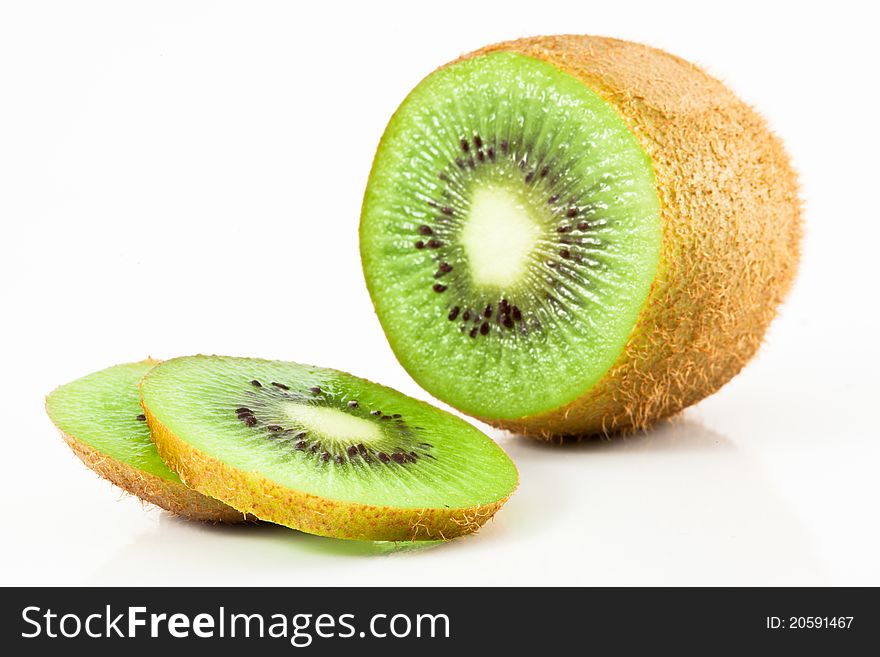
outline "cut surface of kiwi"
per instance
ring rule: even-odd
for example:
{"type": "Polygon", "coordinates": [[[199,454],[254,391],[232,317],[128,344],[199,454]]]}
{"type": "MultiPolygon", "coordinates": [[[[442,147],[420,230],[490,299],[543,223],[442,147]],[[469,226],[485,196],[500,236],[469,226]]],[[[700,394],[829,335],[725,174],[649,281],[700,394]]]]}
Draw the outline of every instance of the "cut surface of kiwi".
{"type": "Polygon", "coordinates": [[[796,271],[800,227],[796,180],[781,145],[755,112],[695,66],[648,46],[599,37],[562,36],[525,39],[490,46],[440,68],[417,85],[394,114],[379,145],[364,198],[360,229],[363,270],[376,312],[395,355],[416,381],[438,398],[491,424],[543,437],[641,428],[711,393],[735,374],[753,353],[796,271]]]}
{"type": "Polygon", "coordinates": [[[47,396],[46,406],[49,416],[75,454],[91,469],[132,494],[183,517],[218,522],[240,522],[245,519],[242,513],[186,487],[175,472],[168,468],[161,459],[151,439],[145,416],[139,402],[138,382],[158,361],[146,360],[139,362],[114,366],[86,376],[58,388],[47,396]]]}
{"type": "Polygon", "coordinates": [[[418,540],[450,538],[478,529],[504,503],[517,485],[517,469],[497,444],[463,420],[393,390],[338,371],[287,362],[213,356],[196,356],[170,360],[153,369],[141,382],[142,403],[159,452],[188,485],[256,517],[319,535],[372,540],[418,540]]]}
{"type": "Polygon", "coordinates": [[[377,154],[365,202],[361,237],[364,268],[377,311],[400,360],[429,391],[466,412],[497,417],[516,417],[552,409],[573,398],[601,377],[620,354],[654,278],[661,239],[658,202],[650,160],[622,120],[598,95],[569,75],[539,60],[507,52],[458,62],[430,76],[412,92],[394,116],[377,154]]]}

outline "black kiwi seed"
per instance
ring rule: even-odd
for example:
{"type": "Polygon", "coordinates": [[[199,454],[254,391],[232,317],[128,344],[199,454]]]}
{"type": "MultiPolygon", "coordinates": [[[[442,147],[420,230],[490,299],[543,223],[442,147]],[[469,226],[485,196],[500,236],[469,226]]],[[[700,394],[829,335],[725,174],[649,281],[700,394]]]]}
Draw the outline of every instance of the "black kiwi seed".
{"type": "Polygon", "coordinates": [[[321,455],[321,460],[324,461],[328,461],[330,458],[330,453],[326,451],[324,451],[321,455]]]}
{"type": "Polygon", "coordinates": [[[571,258],[571,254],[569,250],[567,249],[560,249],[559,254],[562,258],[566,259],[570,259],[571,258]]]}
{"type": "Polygon", "coordinates": [[[440,272],[445,273],[451,272],[453,269],[452,265],[449,264],[445,262],[441,262],[438,269],[440,272]]]}
{"type": "Polygon", "coordinates": [[[480,334],[482,335],[486,335],[489,331],[489,325],[486,321],[480,327],[480,334]]]}
{"type": "Polygon", "coordinates": [[[384,452],[378,452],[377,456],[381,462],[382,461],[384,463],[388,463],[390,459],[388,455],[384,452]]]}
{"type": "Polygon", "coordinates": [[[484,162],[485,160],[485,155],[483,151],[482,150],[478,150],[477,154],[477,158],[480,162],[484,162]]]}
{"type": "Polygon", "coordinates": [[[460,157],[456,157],[454,161],[455,161],[455,163],[459,168],[464,169],[466,165],[465,161],[461,158],[460,157]]]}
{"type": "Polygon", "coordinates": [[[527,184],[532,182],[535,176],[535,172],[536,171],[532,170],[525,176],[525,181],[527,184]]]}
{"type": "Polygon", "coordinates": [[[508,141],[506,140],[501,140],[499,145],[502,152],[506,154],[508,152],[509,146],[508,141]]]}
{"type": "Polygon", "coordinates": [[[428,236],[433,234],[432,228],[426,225],[421,225],[418,230],[421,235],[423,235],[428,236]]]}
{"type": "Polygon", "coordinates": [[[573,218],[577,216],[578,212],[579,211],[575,208],[570,208],[566,213],[566,217],[571,218],[573,218]]]}
{"type": "Polygon", "coordinates": [[[140,414],[136,416],[136,418],[138,421],[145,422],[146,420],[146,418],[145,414],[140,414]]]}
{"type": "Polygon", "coordinates": [[[300,440],[295,444],[295,448],[298,450],[302,450],[305,448],[306,444],[305,440],[300,440]]]}
{"type": "Polygon", "coordinates": [[[568,225],[558,226],[557,231],[559,233],[567,233],[571,231],[572,230],[572,226],[568,225]]]}
{"type": "Polygon", "coordinates": [[[454,306],[450,311],[448,315],[448,320],[452,321],[456,319],[458,315],[460,310],[458,306],[454,306]]]}
{"type": "Polygon", "coordinates": [[[514,321],[521,321],[522,319],[522,315],[520,310],[517,306],[513,306],[512,309],[512,314],[514,321]]]}
{"type": "Polygon", "coordinates": [[[276,382],[272,382],[271,385],[280,389],[285,390],[290,390],[290,387],[284,384],[276,382]]]}
{"type": "Polygon", "coordinates": [[[254,427],[257,423],[257,422],[256,418],[252,415],[245,415],[247,416],[242,416],[242,418],[247,427],[254,427]]]}
{"type": "Polygon", "coordinates": [[[469,310],[465,310],[462,316],[462,318],[464,321],[468,321],[470,318],[470,312],[469,310]]]}
{"type": "Polygon", "coordinates": [[[317,395],[321,394],[322,390],[319,386],[313,386],[315,387],[310,387],[309,390],[312,394],[317,395]]]}
{"type": "Polygon", "coordinates": [[[251,385],[255,387],[260,388],[262,387],[262,384],[257,380],[255,379],[250,381],[251,385]]]}
{"type": "Polygon", "coordinates": [[[235,409],[236,414],[252,414],[252,412],[249,408],[245,407],[240,407],[235,409]]]}
{"type": "Polygon", "coordinates": [[[477,148],[481,148],[483,143],[481,137],[477,134],[475,134],[473,138],[474,143],[477,148]]]}
{"type": "Polygon", "coordinates": [[[433,292],[434,291],[440,293],[444,292],[448,289],[447,286],[439,283],[432,285],[433,292]]]}
{"type": "Polygon", "coordinates": [[[350,445],[346,450],[349,457],[353,457],[357,455],[358,453],[358,447],[354,445],[350,445]]]}
{"type": "Polygon", "coordinates": [[[582,231],[587,231],[590,227],[589,223],[585,221],[584,221],[577,223],[577,228],[582,231]]]}
{"type": "Polygon", "coordinates": [[[391,416],[394,419],[399,419],[403,416],[399,413],[396,413],[391,416]]]}
{"type": "Polygon", "coordinates": [[[373,410],[372,412],[371,410],[371,415],[376,416],[381,416],[382,414],[383,413],[379,410],[373,410]]]}
{"type": "Polygon", "coordinates": [[[305,432],[299,432],[293,438],[301,440],[307,437],[307,433],[305,432]]]}
{"type": "Polygon", "coordinates": [[[267,430],[271,432],[278,432],[282,431],[282,427],[278,425],[267,425],[267,430]]]}
{"type": "Polygon", "coordinates": [[[358,452],[359,453],[363,456],[367,456],[367,451],[365,446],[363,443],[359,443],[356,448],[358,452]]]}
{"type": "Polygon", "coordinates": [[[512,319],[508,316],[507,315],[503,315],[501,320],[503,325],[507,328],[512,328],[514,324],[512,319]]]}
{"type": "Polygon", "coordinates": [[[546,178],[550,171],[549,166],[544,166],[541,170],[539,174],[541,178],[546,178]]]}
{"type": "Polygon", "coordinates": [[[483,315],[487,318],[491,317],[492,313],[492,308],[491,304],[488,304],[484,310],[483,315]]]}
{"type": "Polygon", "coordinates": [[[416,249],[421,249],[425,248],[425,244],[423,241],[419,240],[420,241],[416,241],[414,245],[416,249]]]}
{"type": "Polygon", "coordinates": [[[468,152],[470,147],[469,143],[466,139],[462,138],[460,142],[461,149],[465,152],[468,152]]]}
{"type": "Polygon", "coordinates": [[[442,214],[449,216],[453,216],[454,212],[452,208],[448,206],[443,206],[440,210],[442,214]]]}
{"type": "Polygon", "coordinates": [[[477,334],[478,330],[479,329],[475,327],[470,330],[469,335],[471,338],[475,338],[477,334]]]}
{"type": "Polygon", "coordinates": [[[436,239],[432,239],[427,242],[427,247],[433,249],[439,248],[442,244],[443,243],[436,239]]]}
{"type": "Polygon", "coordinates": [[[356,400],[351,400],[346,404],[351,408],[356,408],[359,406],[359,402],[356,400]]]}
{"type": "Polygon", "coordinates": [[[401,453],[397,452],[396,452],[391,455],[391,459],[393,460],[397,463],[402,464],[405,462],[405,455],[401,453]]]}
{"type": "Polygon", "coordinates": [[[559,196],[558,194],[554,194],[548,198],[548,204],[554,204],[559,200],[559,196]]]}
{"type": "Polygon", "coordinates": [[[388,420],[392,419],[392,416],[386,415],[384,415],[379,419],[384,420],[388,420]]]}
{"type": "Polygon", "coordinates": [[[450,182],[450,180],[446,173],[444,171],[440,171],[438,174],[438,178],[443,181],[446,182],[450,182]]]}

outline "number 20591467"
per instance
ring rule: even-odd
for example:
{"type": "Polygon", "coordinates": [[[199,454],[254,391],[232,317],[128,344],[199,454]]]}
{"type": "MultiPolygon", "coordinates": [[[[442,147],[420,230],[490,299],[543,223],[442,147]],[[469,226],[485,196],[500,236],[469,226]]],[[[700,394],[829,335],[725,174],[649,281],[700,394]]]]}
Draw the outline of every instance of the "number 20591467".
{"type": "Polygon", "coordinates": [[[793,616],[789,617],[767,616],[765,622],[766,629],[850,629],[854,620],[854,616],[793,616]]]}

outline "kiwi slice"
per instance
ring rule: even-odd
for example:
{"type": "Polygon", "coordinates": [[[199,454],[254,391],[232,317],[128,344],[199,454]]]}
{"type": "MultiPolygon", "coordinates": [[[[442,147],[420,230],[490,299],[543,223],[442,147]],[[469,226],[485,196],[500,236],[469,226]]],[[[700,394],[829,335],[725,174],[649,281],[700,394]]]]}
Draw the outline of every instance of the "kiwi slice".
{"type": "Polygon", "coordinates": [[[395,541],[445,539],[475,531],[501,507],[517,485],[517,468],[497,444],[463,420],[393,390],[338,371],[287,362],[213,356],[195,356],[170,360],[153,369],[141,382],[141,399],[153,437],[163,459],[192,487],[254,516],[310,533],[341,538],[395,541]]]}
{"type": "Polygon", "coordinates": [[[471,54],[432,73],[411,92],[391,119],[378,149],[364,199],[360,232],[364,274],[377,314],[395,354],[416,381],[441,400],[494,425],[542,437],[642,428],[713,392],[736,373],[753,354],[795,274],[801,228],[795,176],[781,145],[754,111],[700,69],[666,53],[642,45],[595,37],[536,37],[499,44],[471,54]]]}
{"type": "Polygon", "coordinates": [[[86,466],[118,486],[144,500],[185,518],[217,522],[242,522],[245,515],[218,501],[187,488],[176,474],[165,465],[151,440],[145,416],[139,402],[138,382],[158,361],[146,360],[141,362],[119,365],[105,369],[59,387],[47,396],[46,407],[49,416],[70,448],[86,466]]]}

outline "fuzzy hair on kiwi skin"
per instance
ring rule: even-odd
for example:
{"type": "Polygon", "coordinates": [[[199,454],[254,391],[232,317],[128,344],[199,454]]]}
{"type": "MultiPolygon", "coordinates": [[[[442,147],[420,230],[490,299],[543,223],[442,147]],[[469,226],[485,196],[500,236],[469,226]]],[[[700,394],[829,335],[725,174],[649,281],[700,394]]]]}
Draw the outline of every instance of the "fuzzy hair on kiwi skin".
{"type": "Polygon", "coordinates": [[[385,507],[324,499],[314,495],[284,487],[255,473],[236,470],[183,442],[144,405],[145,415],[160,456],[193,489],[221,500],[231,507],[256,517],[308,533],[344,539],[387,541],[445,540],[475,532],[496,513],[508,498],[490,504],[469,508],[443,508],[409,509],[385,507]]]}
{"type": "Polygon", "coordinates": [[[564,35],[527,38],[491,45],[461,57],[465,59],[495,52],[512,52],[542,60],[577,78],[617,110],[654,163],[663,232],[659,269],[635,326],[618,360],[597,384],[566,405],[543,414],[511,420],[479,417],[493,426],[545,439],[568,435],[606,434],[643,429],[713,393],[739,372],[759,348],[765,332],[796,277],[802,231],[797,178],[779,138],[771,133],[762,117],[718,81],[690,62],[649,46],[603,37],[564,35]]]}
{"type": "MultiPolygon", "coordinates": [[[[138,469],[110,457],[64,431],[59,429],[59,433],[76,456],[90,469],[100,476],[128,493],[184,519],[214,523],[233,524],[255,520],[218,501],[195,491],[178,482],[169,480],[138,469]]],[[[161,361],[151,358],[145,358],[141,363],[151,366],[158,365],[161,361]]],[[[46,410],[51,419],[47,396],[46,410]]]]}
{"type": "Polygon", "coordinates": [[[105,479],[122,489],[146,502],[151,503],[181,518],[212,523],[241,523],[251,520],[246,515],[219,501],[195,491],[180,483],[170,481],[127,465],[109,457],[64,432],[60,432],[62,437],[77,457],[89,468],[105,479]]]}

